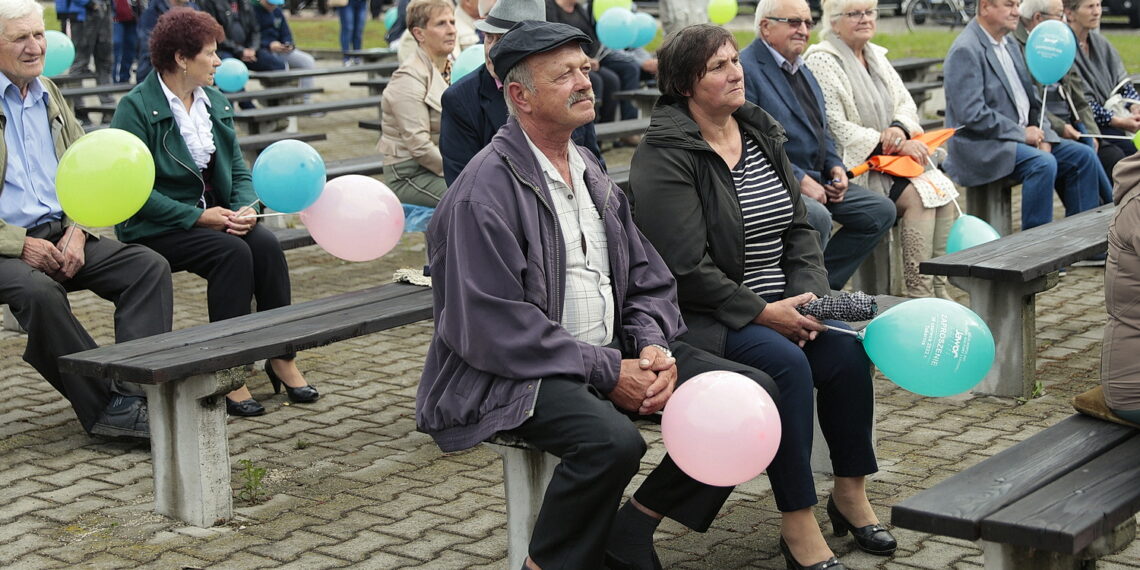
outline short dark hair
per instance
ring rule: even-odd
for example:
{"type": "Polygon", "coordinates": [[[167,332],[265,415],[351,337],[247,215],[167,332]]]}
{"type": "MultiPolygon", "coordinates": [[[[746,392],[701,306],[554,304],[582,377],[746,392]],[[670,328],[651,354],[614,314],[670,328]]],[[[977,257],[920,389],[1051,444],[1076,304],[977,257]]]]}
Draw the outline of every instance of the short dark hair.
{"type": "Polygon", "coordinates": [[[159,72],[171,72],[177,68],[176,55],[181,54],[186,57],[192,58],[200,53],[208,42],[225,40],[225,34],[220,24],[209,14],[185,7],[179,7],[170,10],[159,18],[153,30],[148,44],[152,66],[159,72]]]}
{"type": "Polygon", "coordinates": [[[669,35],[657,53],[658,61],[658,86],[663,95],[679,100],[685,100],[695,84],[706,74],[708,60],[726,43],[738,48],[735,38],[728,30],[721,26],[709,24],[698,24],[686,27],[669,35]]]}

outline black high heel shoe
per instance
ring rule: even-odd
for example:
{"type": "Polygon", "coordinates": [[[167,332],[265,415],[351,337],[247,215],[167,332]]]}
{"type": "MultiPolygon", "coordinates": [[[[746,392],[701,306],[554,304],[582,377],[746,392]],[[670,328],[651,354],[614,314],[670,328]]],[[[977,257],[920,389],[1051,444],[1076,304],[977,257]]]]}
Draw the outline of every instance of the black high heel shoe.
{"type": "Polygon", "coordinates": [[[266,413],[265,408],[258,402],[252,398],[241,401],[235,401],[225,397],[227,414],[233,416],[248,417],[259,416],[266,413]]]}
{"type": "Polygon", "coordinates": [[[272,366],[268,358],[265,362],[265,371],[271,382],[275,394],[279,394],[283,385],[289,400],[295,403],[310,403],[316,401],[320,396],[319,392],[311,385],[307,385],[295,388],[289,386],[282,381],[273,370],[272,366]]]}
{"type": "Polygon", "coordinates": [[[783,537],[781,536],[779,540],[779,547],[785,559],[788,570],[846,570],[846,567],[839,561],[837,557],[833,556],[827,560],[808,566],[800,565],[791,552],[789,547],[783,537]]]}
{"type": "Polygon", "coordinates": [[[855,527],[844,517],[835,504],[833,497],[829,496],[826,508],[835,536],[845,536],[850,529],[857,548],[867,553],[882,556],[891,556],[897,548],[897,541],[887,529],[879,524],[868,525],[863,527],[855,527]]]}

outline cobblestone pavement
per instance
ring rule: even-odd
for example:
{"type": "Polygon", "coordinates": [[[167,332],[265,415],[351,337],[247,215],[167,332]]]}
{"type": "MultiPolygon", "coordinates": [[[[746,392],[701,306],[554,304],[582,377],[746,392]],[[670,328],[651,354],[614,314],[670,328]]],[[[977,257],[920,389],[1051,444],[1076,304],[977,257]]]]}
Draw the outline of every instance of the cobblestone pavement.
{"type": "MultiPolygon", "coordinates": [[[[225,526],[198,530],[154,513],[151,458],[145,444],[114,443],[85,436],[66,402],[21,359],[24,336],[0,332],[0,365],[7,371],[0,383],[0,468],[5,482],[0,492],[0,566],[7,568],[503,568],[506,551],[505,513],[500,463],[494,454],[482,448],[444,455],[413,425],[414,393],[432,324],[425,322],[304,352],[297,362],[325,397],[313,405],[293,406],[272,392],[262,372],[250,373],[249,387],[270,413],[258,418],[229,420],[229,439],[235,495],[244,485],[239,459],[266,469],[264,502],[251,506],[235,500],[235,519],[225,526]]],[[[888,521],[890,505],[1017,442],[1071,414],[1070,397],[1096,384],[1104,311],[1101,273],[1095,269],[1072,269],[1056,288],[1038,296],[1039,374],[1045,393],[1027,402],[995,397],[924,398],[907,393],[880,377],[876,382],[880,472],[870,480],[869,491],[881,520],[888,521]]],[[[694,533],[667,521],[656,538],[661,558],[670,569],[783,568],[776,544],[779,518],[764,477],[738,487],[709,533],[694,533]]],[[[423,234],[408,234],[395,252],[373,263],[344,263],[313,247],[288,253],[296,302],[386,282],[395,268],[423,264],[423,234]]],[[[832,546],[850,568],[979,568],[982,554],[976,544],[895,529],[901,547],[892,559],[858,553],[847,539],[829,538],[832,546]]],[[[300,119],[301,130],[329,129],[329,140],[316,145],[328,159],[357,155],[373,147],[376,133],[357,129],[355,121],[376,115],[372,110],[300,119]]],[[[184,273],[176,275],[176,328],[206,322],[204,281],[184,273]]],[[[72,294],[75,312],[100,343],[112,342],[111,305],[87,293],[72,294]]],[[[1140,568],[1140,545],[1102,560],[1100,568],[1140,568]]],[[[651,446],[643,466],[652,466],[664,451],[656,426],[642,430],[651,446]]],[[[329,97],[350,89],[345,82],[329,82],[329,97]]],[[[821,498],[829,493],[829,481],[817,481],[821,498]]]]}

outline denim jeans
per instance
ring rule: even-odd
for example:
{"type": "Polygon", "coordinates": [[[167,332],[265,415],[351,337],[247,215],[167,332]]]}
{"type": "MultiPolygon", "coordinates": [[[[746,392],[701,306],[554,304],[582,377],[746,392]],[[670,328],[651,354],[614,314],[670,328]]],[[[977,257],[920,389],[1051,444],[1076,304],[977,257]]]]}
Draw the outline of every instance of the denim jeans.
{"type": "Polygon", "coordinates": [[[137,51],[137,21],[129,22],[114,22],[113,27],[113,58],[112,75],[115,83],[129,83],[131,79],[131,70],[135,62],[137,51]]]}
{"type": "Polygon", "coordinates": [[[367,5],[367,0],[350,0],[348,5],[337,9],[340,22],[340,42],[342,51],[355,50],[361,49],[363,32],[366,21],[367,5]]]}
{"type": "Polygon", "coordinates": [[[1053,193],[1055,188],[1060,195],[1068,216],[1097,207],[1108,181],[1096,155],[1089,146],[1073,141],[1063,140],[1054,144],[1050,154],[1025,144],[1017,144],[1015,169],[1012,176],[1022,183],[1022,230],[1050,223],[1053,218],[1053,193]]]}

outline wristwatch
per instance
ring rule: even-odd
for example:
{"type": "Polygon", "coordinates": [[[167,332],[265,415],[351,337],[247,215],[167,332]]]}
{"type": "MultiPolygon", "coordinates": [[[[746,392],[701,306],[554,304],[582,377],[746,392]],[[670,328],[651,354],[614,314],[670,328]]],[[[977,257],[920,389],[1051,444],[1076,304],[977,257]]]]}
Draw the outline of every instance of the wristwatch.
{"type": "Polygon", "coordinates": [[[649,346],[655,347],[665,354],[666,357],[673,357],[672,353],[667,347],[657,344],[650,344],[649,346]]]}

